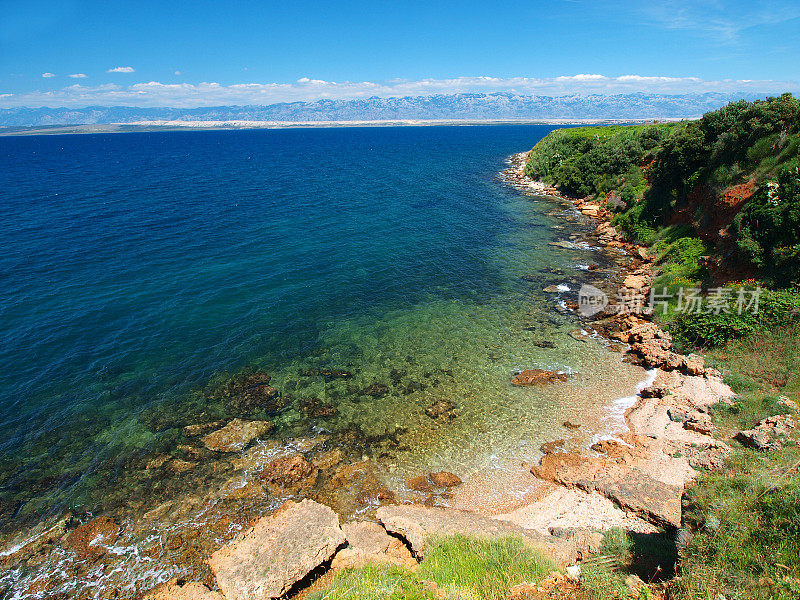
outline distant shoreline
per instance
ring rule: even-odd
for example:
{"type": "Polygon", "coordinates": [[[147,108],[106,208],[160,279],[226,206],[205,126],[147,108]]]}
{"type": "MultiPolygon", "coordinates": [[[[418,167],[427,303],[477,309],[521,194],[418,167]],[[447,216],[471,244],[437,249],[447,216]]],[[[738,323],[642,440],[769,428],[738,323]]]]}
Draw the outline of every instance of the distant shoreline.
{"type": "Polygon", "coordinates": [[[378,120],[304,121],[252,121],[240,120],[208,121],[158,120],[121,123],[69,125],[23,126],[0,127],[0,136],[49,135],[116,133],[166,131],[265,129],[322,128],[375,127],[466,126],[491,125],[618,125],[658,122],[673,122],[692,119],[695,117],[673,118],[614,119],[441,119],[435,120],[413,119],[378,120]]]}

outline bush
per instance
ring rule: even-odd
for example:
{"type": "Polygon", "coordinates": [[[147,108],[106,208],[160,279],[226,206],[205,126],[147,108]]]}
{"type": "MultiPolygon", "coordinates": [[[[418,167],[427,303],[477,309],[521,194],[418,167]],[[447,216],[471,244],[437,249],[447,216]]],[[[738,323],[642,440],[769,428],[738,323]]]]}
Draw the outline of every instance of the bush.
{"type": "Polygon", "coordinates": [[[738,248],[742,256],[754,265],[760,268],[780,286],[785,286],[800,282],[800,168],[794,168],[783,171],[776,180],[763,185],[737,217],[735,221],[738,248]]]}

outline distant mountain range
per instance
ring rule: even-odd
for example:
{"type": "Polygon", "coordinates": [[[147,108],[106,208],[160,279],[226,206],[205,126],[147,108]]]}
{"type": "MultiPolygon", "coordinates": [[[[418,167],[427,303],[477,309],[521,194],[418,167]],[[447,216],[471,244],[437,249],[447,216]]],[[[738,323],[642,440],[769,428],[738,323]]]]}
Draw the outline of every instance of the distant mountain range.
{"type": "Polygon", "coordinates": [[[118,106],[112,107],[60,108],[18,108],[0,109],[0,126],[37,126],[124,123],[169,120],[204,121],[344,121],[412,119],[419,120],[496,120],[500,119],[527,120],[692,118],[741,98],[753,100],[764,96],[757,94],[712,93],[673,95],[639,93],[608,95],[534,96],[504,93],[464,94],[390,98],[378,98],[282,103],[260,106],[226,106],[195,108],[143,108],[118,106]]]}

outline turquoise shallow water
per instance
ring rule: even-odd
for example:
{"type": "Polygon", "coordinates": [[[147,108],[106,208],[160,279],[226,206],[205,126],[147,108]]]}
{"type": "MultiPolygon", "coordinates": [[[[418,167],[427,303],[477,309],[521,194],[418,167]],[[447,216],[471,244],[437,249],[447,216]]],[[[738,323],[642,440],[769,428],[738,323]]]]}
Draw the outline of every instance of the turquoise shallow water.
{"type": "MultiPolygon", "coordinates": [[[[132,492],[120,483],[138,463],[174,444],[176,433],[184,424],[229,416],[207,396],[208,384],[246,367],[269,372],[287,404],[274,418],[279,436],[353,429],[370,438],[403,435],[402,449],[388,459],[397,478],[428,465],[475,470],[492,457],[550,435],[563,419],[564,407],[591,403],[585,393],[620,362],[599,347],[574,341],[565,334],[576,325],[541,289],[546,285],[582,276],[576,265],[602,258],[547,245],[564,234],[558,205],[534,201],[496,179],[507,155],[529,148],[552,128],[541,126],[484,126],[220,131],[0,138],[0,276],[3,292],[0,296],[0,428],[0,522],[9,523],[59,511],[113,506],[115,492],[130,499],[132,492]],[[555,392],[512,389],[510,374],[525,367],[555,368],[578,373],[572,384],[555,392]],[[440,399],[455,403],[459,417],[446,427],[424,415],[424,409],[440,399]],[[298,406],[311,397],[336,407],[337,415],[311,420],[298,406]],[[352,379],[328,381],[299,374],[320,367],[351,370],[352,379]],[[360,392],[376,382],[388,390],[378,398],[360,392]],[[564,392],[584,398],[564,404],[564,392]]],[[[146,498],[148,487],[139,480],[136,493],[146,498]]]]}

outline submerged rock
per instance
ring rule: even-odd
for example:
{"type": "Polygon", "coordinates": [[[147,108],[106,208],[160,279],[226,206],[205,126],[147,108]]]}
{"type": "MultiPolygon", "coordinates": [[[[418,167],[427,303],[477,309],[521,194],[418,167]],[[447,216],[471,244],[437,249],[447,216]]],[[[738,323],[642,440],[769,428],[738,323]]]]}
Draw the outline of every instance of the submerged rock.
{"type": "Polygon", "coordinates": [[[183,435],[190,437],[206,434],[223,426],[226,422],[218,420],[203,423],[199,423],[188,425],[183,428],[183,435]]]}
{"type": "Polygon", "coordinates": [[[425,475],[419,475],[414,477],[410,477],[405,480],[405,484],[409,489],[420,492],[429,492],[432,488],[431,483],[425,475]]]}
{"type": "Polygon", "coordinates": [[[455,414],[456,404],[448,400],[439,400],[428,406],[425,410],[426,415],[434,419],[451,419],[455,418],[455,414]]]}
{"type": "Polygon", "coordinates": [[[226,600],[262,600],[282,597],[297,583],[317,567],[331,558],[346,539],[338,521],[337,515],[328,507],[306,499],[298,503],[288,502],[270,516],[259,518],[253,526],[237,535],[231,543],[221,548],[212,555],[208,563],[226,600]]]}
{"type": "Polygon", "coordinates": [[[389,388],[387,385],[380,383],[374,383],[369,386],[365,388],[360,391],[361,394],[370,396],[374,398],[379,398],[383,396],[389,392],[389,388]]]}
{"type": "Polygon", "coordinates": [[[521,372],[512,379],[512,384],[519,386],[527,386],[567,381],[569,374],[539,369],[529,369],[521,372]]]}
{"type": "Polygon", "coordinates": [[[91,520],[72,531],[67,537],[64,544],[67,549],[71,551],[80,559],[94,561],[106,553],[109,545],[115,542],[119,534],[119,527],[113,519],[107,516],[102,516],[91,520]]]}
{"type": "Polygon", "coordinates": [[[323,376],[326,380],[335,379],[348,379],[352,377],[352,373],[350,371],[339,369],[312,369],[300,369],[298,372],[299,375],[305,377],[310,377],[323,376]]]}
{"type": "Polygon", "coordinates": [[[299,404],[299,409],[306,414],[307,417],[312,418],[326,418],[336,416],[339,412],[338,408],[331,404],[327,403],[316,397],[311,397],[302,400],[299,404]]]}
{"type": "Polygon", "coordinates": [[[462,480],[454,474],[446,471],[440,471],[442,472],[429,473],[428,477],[433,484],[440,487],[453,487],[463,484],[462,480]]]}
{"type": "Polygon", "coordinates": [[[247,416],[256,412],[262,412],[268,414],[274,414],[279,412],[287,406],[288,400],[280,395],[276,389],[268,385],[271,379],[267,373],[255,373],[247,375],[242,375],[230,380],[225,389],[225,409],[229,414],[237,416],[247,416]]]}
{"type": "Polygon", "coordinates": [[[274,424],[269,421],[245,421],[238,419],[234,419],[222,428],[203,437],[201,440],[208,449],[219,452],[236,452],[242,450],[253,440],[258,437],[270,432],[274,428],[274,424]]]}
{"type": "Polygon", "coordinates": [[[270,462],[261,472],[260,478],[266,482],[271,492],[276,495],[280,495],[295,492],[302,488],[310,488],[316,481],[316,471],[313,465],[301,454],[296,454],[289,456],[279,457],[270,462]]]}

